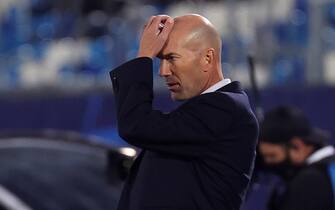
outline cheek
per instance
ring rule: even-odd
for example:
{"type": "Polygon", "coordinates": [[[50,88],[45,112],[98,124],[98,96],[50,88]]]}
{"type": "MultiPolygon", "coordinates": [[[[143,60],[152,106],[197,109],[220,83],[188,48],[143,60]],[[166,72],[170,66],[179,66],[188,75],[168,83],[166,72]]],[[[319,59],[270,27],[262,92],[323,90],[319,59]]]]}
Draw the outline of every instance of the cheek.
{"type": "Polygon", "coordinates": [[[171,68],[174,73],[175,76],[179,79],[181,83],[188,83],[188,82],[192,77],[192,70],[193,66],[186,60],[178,60],[178,61],[171,63],[171,68]]]}
{"type": "Polygon", "coordinates": [[[290,150],[289,151],[289,155],[293,160],[295,158],[296,154],[292,149],[290,150]]]}
{"type": "Polygon", "coordinates": [[[188,74],[189,80],[192,80],[194,85],[197,86],[201,85],[199,83],[201,80],[203,75],[201,73],[201,68],[198,61],[196,59],[195,61],[188,63],[187,70],[188,68],[188,74]]]}
{"type": "Polygon", "coordinates": [[[185,73],[184,77],[184,81],[185,87],[190,93],[194,93],[201,89],[202,85],[202,82],[200,77],[199,76],[198,72],[195,72],[197,71],[193,69],[186,75],[185,73]]]}
{"type": "Polygon", "coordinates": [[[303,161],[303,157],[302,157],[301,153],[300,153],[296,150],[290,150],[289,153],[291,159],[293,163],[299,163],[303,161]]]}
{"type": "Polygon", "coordinates": [[[190,57],[185,56],[185,58],[181,59],[178,60],[172,63],[171,64],[171,68],[174,69],[174,73],[181,83],[182,87],[185,90],[183,91],[194,92],[194,90],[198,88],[200,80],[199,60],[195,59],[194,56],[188,56],[190,57]]]}
{"type": "Polygon", "coordinates": [[[286,159],[286,154],[283,152],[281,151],[276,153],[276,157],[277,161],[282,161],[286,159]]]}

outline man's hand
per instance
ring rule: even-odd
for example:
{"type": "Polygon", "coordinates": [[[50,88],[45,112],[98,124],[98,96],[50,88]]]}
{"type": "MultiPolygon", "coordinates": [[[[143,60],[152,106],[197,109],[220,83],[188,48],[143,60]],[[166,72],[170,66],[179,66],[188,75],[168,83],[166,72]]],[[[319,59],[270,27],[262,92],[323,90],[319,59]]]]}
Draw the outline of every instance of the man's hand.
{"type": "Polygon", "coordinates": [[[146,24],[141,38],[139,51],[138,52],[138,57],[148,57],[152,58],[156,56],[162,49],[170,33],[174,23],[174,19],[166,15],[160,15],[158,16],[152,16],[146,24]]]}

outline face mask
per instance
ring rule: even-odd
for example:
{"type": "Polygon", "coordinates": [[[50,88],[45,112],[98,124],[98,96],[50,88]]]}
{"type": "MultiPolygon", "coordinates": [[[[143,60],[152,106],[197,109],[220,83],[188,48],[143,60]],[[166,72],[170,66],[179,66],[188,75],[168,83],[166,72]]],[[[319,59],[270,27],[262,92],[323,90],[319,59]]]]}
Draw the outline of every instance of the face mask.
{"type": "Polygon", "coordinates": [[[273,173],[277,175],[283,179],[283,180],[288,181],[292,179],[300,170],[302,166],[295,166],[290,162],[288,158],[285,159],[285,160],[279,163],[275,164],[269,164],[265,165],[265,170],[271,173],[273,173]]]}

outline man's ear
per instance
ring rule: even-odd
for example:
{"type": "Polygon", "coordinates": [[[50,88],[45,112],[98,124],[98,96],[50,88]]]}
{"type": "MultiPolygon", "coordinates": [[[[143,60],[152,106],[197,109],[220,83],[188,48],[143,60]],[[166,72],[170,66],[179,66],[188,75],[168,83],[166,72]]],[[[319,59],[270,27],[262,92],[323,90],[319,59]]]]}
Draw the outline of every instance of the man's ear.
{"type": "Polygon", "coordinates": [[[207,72],[212,68],[214,61],[215,50],[213,48],[209,48],[205,50],[202,58],[202,64],[203,68],[202,68],[204,72],[207,72]]]}

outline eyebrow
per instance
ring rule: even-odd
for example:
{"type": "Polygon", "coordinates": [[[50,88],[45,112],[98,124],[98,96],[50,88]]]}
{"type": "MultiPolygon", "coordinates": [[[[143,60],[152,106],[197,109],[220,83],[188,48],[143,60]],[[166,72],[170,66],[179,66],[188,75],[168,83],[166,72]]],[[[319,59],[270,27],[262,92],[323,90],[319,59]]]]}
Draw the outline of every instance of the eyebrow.
{"type": "Polygon", "coordinates": [[[176,56],[181,57],[181,55],[178,55],[180,54],[173,52],[169,52],[171,53],[163,54],[161,53],[157,55],[157,58],[162,59],[167,58],[172,56],[176,56]]]}

